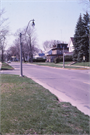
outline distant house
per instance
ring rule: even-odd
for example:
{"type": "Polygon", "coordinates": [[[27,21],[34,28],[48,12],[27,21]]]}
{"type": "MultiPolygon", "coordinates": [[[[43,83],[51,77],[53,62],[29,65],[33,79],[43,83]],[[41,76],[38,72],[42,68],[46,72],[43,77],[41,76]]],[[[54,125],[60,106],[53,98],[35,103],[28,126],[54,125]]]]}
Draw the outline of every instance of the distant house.
{"type": "Polygon", "coordinates": [[[74,38],[72,37],[71,36],[68,44],[69,52],[66,52],[64,53],[65,57],[67,54],[68,56],[71,55],[69,56],[73,55],[74,48],[74,44],[73,41],[74,43],[74,38]]]}
{"type": "Polygon", "coordinates": [[[46,61],[47,62],[51,62],[52,56],[52,49],[47,50],[49,51],[45,51],[46,61]]]}
{"type": "Polygon", "coordinates": [[[52,49],[50,49],[44,52],[45,54],[45,56],[53,54],[52,53],[52,49]]]}
{"type": "Polygon", "coordinates": [[[69,50],[69,52],[73,52],[74,50],[74,46],[73,41],[74,43],[74,38],[72,37],[70,37],[70,40],[68,44],[69,50]]]}
{"type": "Polygon", "coordinates": [[[46,61],[49,62],[53,62],[55,57],[58,57],[64,55],[62,54],[68,52],[69,50],[70,49],[66,46],[69,44],[62,43],[58,43],[60,44],[53,45],[52,50],[51,48],[51,53],[46,55],[46,61]],[[64,47],[64,53],[63,51],[63,46],[64,47]]]}
{"type": "Polygon", "coordinates": [[[45,54],[46,53],[39,53],[33,57],[35,58],[33,59],[46,59],[45,54]]]}

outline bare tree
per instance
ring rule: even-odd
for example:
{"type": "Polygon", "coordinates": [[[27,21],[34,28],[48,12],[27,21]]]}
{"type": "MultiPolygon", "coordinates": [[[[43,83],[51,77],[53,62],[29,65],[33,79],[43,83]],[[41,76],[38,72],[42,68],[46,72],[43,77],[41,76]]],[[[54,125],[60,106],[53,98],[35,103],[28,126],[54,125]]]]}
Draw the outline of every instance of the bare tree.
{"type": "MultiPolygon", "coordinates": [[[[27,34],[26,32],[26,28],[20,29],[18,29],[14,35],[16,36],[16,38],[14,42],[13,41],[13,45],[15,48],[15,52],[16,52],[15,56],[19,59],[20,59],[20,37],[19,36],[21,32],[22,34],[21,40],[22,48],[22,55],[24,62],[27,60],[30,62],[34,61],[33,60],[33,54],[34,56],[35,52],[38,52],[38,47],[37,49],[38,44],[37,46],[37,40],[36,36],[35,29],[32,29],[30,26],[27,31],[27,34]]],[[[13,50],[11,48],[8,49],[13,50]]]]}
{"type": "Polygon", "coordinates": [[[4,60],[4,53],[6,45],[6,38],[9,31],[7,25],[5,25],[5,23],[7,19],[4,19],[2,16],[4,12],[4,10],[1,10],[0,13],[0,19],[1,17],[0,25],[0,29],[1,27],[0,32],[0,49],[1,61],[3,64],[4,60]]]}
{"type": "Polygon", "coordinates": [[[29,62],[32,62],[33,60],[33,55],[35,51],[36,51],[38,50],[34,47],[37,45],[37,41],[36,37],[35,33],[36,35],[35,30],[35,29],[31,27],[28,27],[27,34],[26,35],[26,39],[29,51],[29,62]]]}
{"type": "Polygon", "coordinates": [[[16,53],[15,55],[18,60],[20,60],[20,39],[18,38],[16,39],[15,40],[13,43],[15,47],[16,53]]]}
{"type": "Polygon", "coordinates": [[[45,51],[46,51],[51,48],[54,46],[52,45],[55,45],[59,43],[62,43],[58,40],[52,40],[50,41],[46,41],[43,43],[43,47],[45,51]]]}
{"type": "Polygon", "coordinates": [[[84,5],[83,11],[84,9],[84,11],[89,13],[90,11],[90,0],[79,0],[79,3],[84,5]]]}

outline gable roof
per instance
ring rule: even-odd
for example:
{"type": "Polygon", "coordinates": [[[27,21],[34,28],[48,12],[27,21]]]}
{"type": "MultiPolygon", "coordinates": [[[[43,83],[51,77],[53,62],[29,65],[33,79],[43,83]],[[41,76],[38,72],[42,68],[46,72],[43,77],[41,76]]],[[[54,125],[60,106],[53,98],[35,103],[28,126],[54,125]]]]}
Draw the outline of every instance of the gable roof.
{"type": "Polygon", "coordinates": [[[52,49],[47,50],[49,51],[45,51],[45,55],[51,55],[52,53],[52,49]]]}

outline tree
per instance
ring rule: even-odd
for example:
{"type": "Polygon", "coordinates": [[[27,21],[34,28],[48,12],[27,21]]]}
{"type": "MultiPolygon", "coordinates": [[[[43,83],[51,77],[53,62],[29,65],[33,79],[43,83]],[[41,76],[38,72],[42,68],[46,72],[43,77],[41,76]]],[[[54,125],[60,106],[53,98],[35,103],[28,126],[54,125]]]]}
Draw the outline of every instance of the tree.
{"type": "Polygon", "coordinates": [[[75,32],[74,37],[74,45],[73,60],[76,61],[81,62],[83,60],[83,56],[85,56],[87,62],[89,58],[89,33],[88,29],[89,31],[88,27],[89,19],[89,15],[86,13],[83,18],[83,20],[81,14],[80,15],[80,16],[77,23],[75,32]]]}
{"type": "Polygon", "coordinates": [[[80,4],[83,4],[84,5],[83,9],[86,13],[86,10],[89,14],[90,10],[90,0],[79,0],[80,4]]]}
{"type": "Polygon", "coordinates": [[[34,51],[38,51],[37,50],[35,46],[37,46],[37,41],[36,36],[35,29],[31,27],[28,27],[25,39],[26,39],[26,42],[28,50],[29,58],[29,62],[32,62],[33,60],[33,54],[36,52],[34,51]]]}
{"type": "Polygon", "coordinates": [[[83,25],[81,13],[77,23],[75,32],[74,37],[74,48],[73,59],[74,61],[78,61],[81,55],[79,53],[79,57],[78,58],[78,54],[80,50],[81,41],[80,43],[82,36],[82,29],[83,25]]]}
{"type": "Polygon", "coordinates": [[[1,27],[0,32],[0,49],[1,61],[3,64],[4,60],[4,52],[5,50],[6,44],[5,40],[6,42],[6,37],[9,31],[7,26],[5,25],[4,24],[7,19],[3,19],[2,16],[4,12],[4,10],[1,10],[0,13],[0,18],[2,18],[0,22],[0,29],[1,27]]]}
{"type": "Polygon", "coordinates": [[[26,28],[22,28],[24,29],[18,29],[14,35],[16,36],[16,38],[14,42],[13,43],[12,48],[11,46],[8,50],[9,54],[8,55],[10,59],[10,56],[14,55],[14,57],[15,55],[17,59],[20,60],[20,33],[22,33],[21,41],[22,47],[22,55],[24,62],[29,59],[30,62],[32,62],[34,53],[37,52],[38,52],[37,43],[36,34],[35,36],[35,31],[29,28],[27,31],[27,34],[26,32],[26,28]],[[13,47],[15,51],[13,54],[13,47]]]}
{"type": "Polygon", "coordinates": [[[89,61],[89,18],[90,20],[89,15],[86,11],[86,14],[84,14],[83,21],[84,29],[85,33],[84,31],[84,36],[83,40],[84,50],[85,60],[88,61],[89,61]]]}
{"type": "Polygon", "coordinates": [[[62,43],[60,41],[56,40],[52,40],[50,41],[46,41],[43,43],[43,47],[45,51],[53,47],[53,45],[57,45],[58,43],[62,43]]]}

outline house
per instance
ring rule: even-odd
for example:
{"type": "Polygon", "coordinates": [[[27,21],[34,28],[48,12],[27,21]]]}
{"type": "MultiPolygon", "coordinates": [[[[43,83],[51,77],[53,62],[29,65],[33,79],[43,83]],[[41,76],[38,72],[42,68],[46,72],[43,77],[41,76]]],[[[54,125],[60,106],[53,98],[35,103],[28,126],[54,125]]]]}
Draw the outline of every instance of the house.
{"type": "Polygon", "coordinates": [[[51,62],[52,56],[51,57],[52,53],[52,49],[47,50],[49,51],[45,51],[46,61],[47,62],[51,62]]]}
{"type": "Polygon", "coordinates": [[[74,47],[74,42],[73,44],[74,40],[74,37],[70,37],[69,43],[68,44],[69,52],[65,52],[64,55],[67,56],[68,55],[69,56],[73,55],[74,47]]]}
{"type": "Polygon", "coordinates": [[[69,50],[69,52],[73,52],[74,50],[74,46],[73,41],[74,43],[74,38],[72,37],[70,37],[70,40],[68,44],[69,50]]]}
{"type": "Polygon", "coordinates": [[[46,57],[46,62],[53,62],[54,60],[54,58],[61,56],[63,56],[63,46],[64,48],[64,53],[65,53],[69,52],[69,48],[66,46],[69,44],[62,43],[58,43],[60,44],[53,45],[52,49],[51,50],[51,54],[48,54],[46,57]]]}
{"type": "Polygon", "coordinates": [[[45,59],[45,54],[44,53],[40,53],[36,55],[35,54],[34,59],[45,59]]]}

